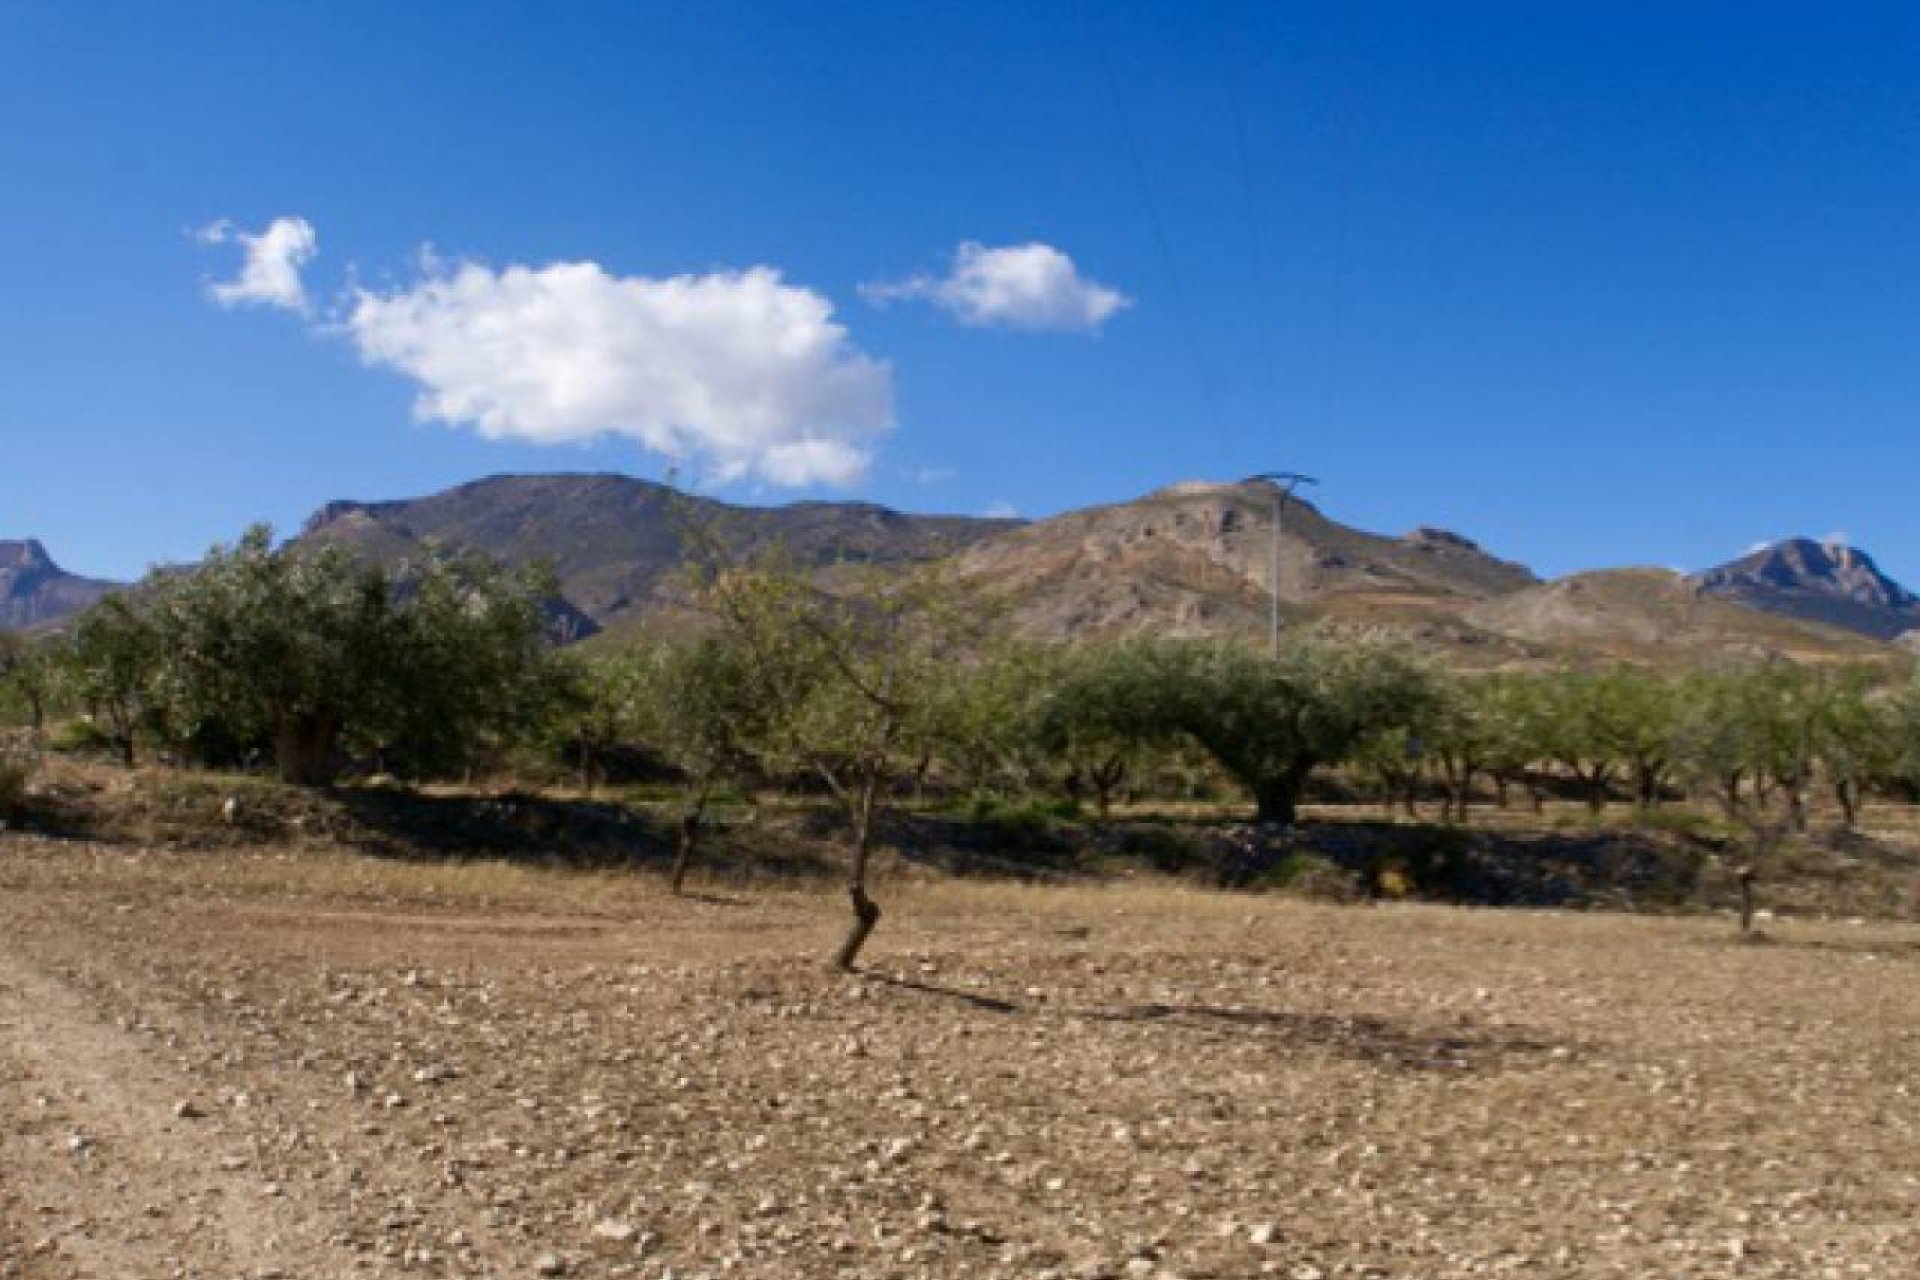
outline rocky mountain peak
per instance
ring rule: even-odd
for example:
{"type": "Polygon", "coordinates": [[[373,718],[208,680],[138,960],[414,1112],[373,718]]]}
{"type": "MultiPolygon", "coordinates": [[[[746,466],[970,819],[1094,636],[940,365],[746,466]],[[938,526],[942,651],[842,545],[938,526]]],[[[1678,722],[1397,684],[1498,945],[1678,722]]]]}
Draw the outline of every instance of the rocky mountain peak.
{"type": "Polygon", "coordinates": [[[1920,625],[1920,598],[1883,572],[1866,551],[1834,541],[1793,538],[1763,546],[1729,563],[1694,576],[1702,594],[1731,599],[1765,610],[1826,622],[1889,640],[1920,625]]]}
{"type": "Polygon", "coordinates": [[[87,607],[111,589],[112,584],[87,579],[63,571],[38,539],[0,540],[0,629],[26,628],[57,622],[87,607]]]}
{"type": "Polygon", "coordinates": [[[0,571],[9,571],[17,573],[41,572],[57,568],[41,543],[36,539],[29,538],[20,540],[0,540],[0,571]]]}

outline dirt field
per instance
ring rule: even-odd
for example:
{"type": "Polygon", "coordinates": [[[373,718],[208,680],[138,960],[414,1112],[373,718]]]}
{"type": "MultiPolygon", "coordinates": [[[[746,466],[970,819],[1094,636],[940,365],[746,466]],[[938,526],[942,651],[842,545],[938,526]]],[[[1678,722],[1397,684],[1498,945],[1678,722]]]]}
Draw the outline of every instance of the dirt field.
{"type": "Polygon", "coordinates": [[[842,918],[824,891],[714,889],[693,902],[665,898],[650,877],[383,863],[336,853],[181,853],[0,835],[0,1276],[14,1278],[465,1276],[1020,1277],[1910,1277],[1920,1273],[1920,931],[1896,926],[1772,922],[1767,945],[1739,945],[1728,921],[1306,904],[1145,884],[1088,890],[935,883],[885,885],[869,975],[834,977],[822,965],[842,918]]]}

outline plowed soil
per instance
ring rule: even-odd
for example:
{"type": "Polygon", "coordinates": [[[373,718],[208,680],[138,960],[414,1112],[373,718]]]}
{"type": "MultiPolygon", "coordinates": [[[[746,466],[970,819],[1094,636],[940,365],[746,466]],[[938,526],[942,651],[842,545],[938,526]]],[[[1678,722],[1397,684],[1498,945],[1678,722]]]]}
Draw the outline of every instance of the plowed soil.
{"type": "Polygon", "coordinates": [[[334,852],[176,852],[0,835],[0,1277],[142,1280],[147,1277],[1293,1277],[1912,1277],[1920,1272],[1920,931],[1892,926],[1769,922],[1766,943],[1739,943],[1729,920],[1316,905],[1142,883],[1096,889],[918,882],[881,885],[884,918],[861,976],[827,972],[843,904],[826,890],[723,887],[676,901],[650,877],[378,862],[334,852]]]}

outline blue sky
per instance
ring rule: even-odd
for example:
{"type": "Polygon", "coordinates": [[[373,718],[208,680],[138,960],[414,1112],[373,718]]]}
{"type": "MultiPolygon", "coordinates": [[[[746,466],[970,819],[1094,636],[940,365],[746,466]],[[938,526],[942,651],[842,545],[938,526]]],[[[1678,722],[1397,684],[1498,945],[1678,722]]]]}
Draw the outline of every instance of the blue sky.
{"type": "Polygon", "coordinates": [[[1088,3],[79,5],[0,0],[0,536],[38,535],[73,569],[116,576],[196,553],[260,518],[288,531],[326,499],[410,496],[501,470],[610,469],[661,477],[675,448],[684,473],[739,501],[854,495],[913,510],[1053,512],[1195,478],[1286,467],[1318,474],[1329,514],[1383,532],[1445,524],[1550,574],[1622,562],[1701,567],[1775,535],[1845,531],[1898,575],[1920,582],[1920,505],[1911,501],[1920,377],[1920,19],[1899,4],[1156,4],[1088,3]],[[258,233],[297,217],[316,237],[293,297],[259,281],[222,301],[258,233]]]}

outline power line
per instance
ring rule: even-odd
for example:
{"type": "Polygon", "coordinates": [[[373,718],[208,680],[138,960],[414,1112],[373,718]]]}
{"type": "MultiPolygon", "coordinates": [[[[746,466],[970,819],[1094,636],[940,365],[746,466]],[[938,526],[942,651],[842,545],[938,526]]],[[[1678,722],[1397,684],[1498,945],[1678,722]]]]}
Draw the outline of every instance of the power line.
{"type": "Polygon", "coordinates": [[[1112,57],[1101,32],[1093,0],[1082,0],[1081,11],[1105,79],[1114,113],[1128,156],[1138,192],[1146,211],[1175,309],[1179,315],[1187,350],[1207,412],[1216,433],[1223,424],[1217,389],[1201,353],[1201,347],[1158,201],[1154,197],[1151,180],[1128,112],[1112,57]]]}
{"type": "Polygon", "coordinates": [[[1233,119],[1244,213],[1247,225],[1253,281],[1255,289],[1255,310],[1259,328],[1262,372],[1267,409],[1278,417],[1280,406],[1276,368],[1278,349],[1271,314],[1271,293],[1268,286],[1266,256],[1252,175],[1252,164],[1245,110],[1240,87],[1243,57],[1236,53],[1233,59],[1234,72],[1229,81],[1229,103],[1233,119]]]}

